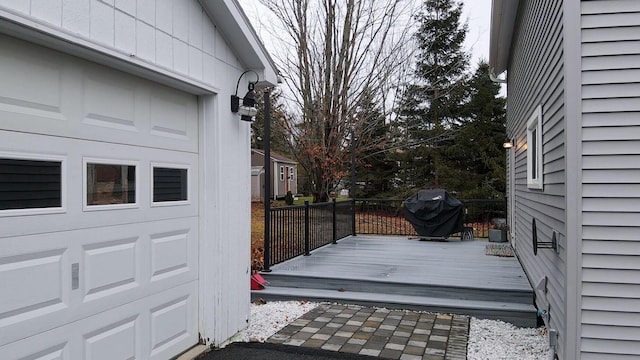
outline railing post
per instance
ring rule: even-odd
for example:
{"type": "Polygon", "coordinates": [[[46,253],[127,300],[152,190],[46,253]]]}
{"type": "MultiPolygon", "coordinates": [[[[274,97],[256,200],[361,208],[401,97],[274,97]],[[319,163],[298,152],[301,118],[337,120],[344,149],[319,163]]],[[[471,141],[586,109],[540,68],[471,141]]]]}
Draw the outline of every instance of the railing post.
{"type": "Polygon", "coordinates": [[[304,256],[309,256],[310,254],[310,243],[309,245],[310,237],[310,232],[309,225],[310,227],[309,210],[309,203],[308,201],[304,201],[305,209],[305,227],[304,232],[305,230],[304,249],[304,256]]]}
{"type": "Polygon", "coordinates": [[[335,197],[332,201],[332,236],[333,244],[337,244],[337,229],[336,208],[336,201],[335,197]]]}
{"type": "Polygon", "coordinates": [[[264,155],[264,173],[265,177],[264,202],[264,237],[263,272],[270,272],[271,258],[271,205],[270,201],[271,195],[271,172],[270,137],[270,114],[271,110],[270,97],[270,91],[264,91],[264,128],[263,132],[264,155]]]}
{"type": "Polygon", "coordinates": [[[356,202],[355,195],[352,199],[352,235],[355,236],[356,236],[356,202]]]}

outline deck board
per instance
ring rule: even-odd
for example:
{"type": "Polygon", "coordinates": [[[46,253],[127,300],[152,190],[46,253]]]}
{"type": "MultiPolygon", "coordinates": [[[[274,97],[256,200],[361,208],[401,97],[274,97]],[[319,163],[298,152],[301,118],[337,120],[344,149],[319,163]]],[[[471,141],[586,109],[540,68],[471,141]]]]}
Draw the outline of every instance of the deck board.
{"type": "Polygon", "coordinates": [[[354,236],[346,238],[333,245],[329,245],[316,250],[309,256],[302,256],[272,267],[272,274],[353,279],[372,281],[381,281],[408,284],[424,284],[476,288],[532,291],[531,287],[519,262],[514,256],[509,258],[485,255],[486,241],[425,241],[413,240],[403,237],[354,236]]]}

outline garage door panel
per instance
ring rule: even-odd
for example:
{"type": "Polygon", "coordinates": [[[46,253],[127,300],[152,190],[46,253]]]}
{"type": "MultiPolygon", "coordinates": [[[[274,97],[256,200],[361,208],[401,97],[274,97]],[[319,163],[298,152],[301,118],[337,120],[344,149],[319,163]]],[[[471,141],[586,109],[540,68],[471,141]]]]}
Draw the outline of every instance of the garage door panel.
{"type": "Polygon", "coordinates": [[[189,325],[190,319],[193,315],[191,312],[191,303],[193,300],[190,296],[186,295],[159,305],[151,310],[150,329],[151,327],[151,342],[152,348],[151,353],[152,357],[157,356],[176,344],[181,342],[190,336],[189,325]]]}
{"type": "Polygon", "coordinates": [[[2,239],[4,252],[0,256],[0,282],[15,291],[0,293],[0,344],[9,343],[45,331],[61,324],[76,321],[96,313],[108,310],[119,304],[135,301],[198,279],[198,221],[197,217],[184,218],[106,227],[98,229],[88,229],[15,237],[2,239]],[[40,249],[45,243],[53,248],[45,250],[40,249]],[[74,288],[74,276],[77,280],[77,288],[74,288]],[[74,264],[78,273],[73,272],[74,264]]]}
{"type": "Polygon", "coordinates": [[[184,229],[175,231],[151,234],[151,281],[153,282],[179,275],[186,272],[192,271],[193,265],[189,263],[190,258],[196,255],[188,245],[194,241],[189,238],[195,235],[188,229],[184,229]]]}
{"type": "Polygon", "coordinates": [[[132,85],[106,78],[96,79],[89,76],[85,79],[84,116],[84,123],[91,125],[108,128],[129,131],[138,132],[141,125],[136,126],[136,113],[135,92],[132,85]],[[112,106],[117,103],[119,106],[112,106]]]}
{"type": "Polygon", "coordinates": [[[102,360],[121,359],[126,360],[140,358],[137,349],[136,342],[140,340],[136,330],[141,326],[138,315],[109,325],[87,334],[83,337],[84,347],[83,359],[88,360],[102,360]]]}
{"type": "Polygon", "coordinates": [[[27,319],[34,318],[66,309],[68,298],[63,290],[64,276],[63,266],[64,262],[63,256],[65,248],[4,256],[0,257],[0,283],[4,289],[3,294],[0,298],[0,328],[6,329],[27,319]],[[13,291],[6,291],[6,289],[16,289],[13,291]]]}
{"type": "Polygon", "coordinates": [[[196,280],[159,293],[152,297],[146,297],[82,319],[0,347],[3,360],[50,359],[72,360],[81,359],[168,359],[180,353],[198,341],[197,324],[197,307],[198,289],[196,280]]]}
{"type": "Polygon", "coordinates": [[[34,216],[3,216],[0,210],[0,238],[53,231],[63,231],[82,228],[91,228],[136,222],[143,222],[198,215],[198,154],[136,147],[127,145],[111,144],[5,131],[0,131],[0,157],[3,153],[18,154],[39,159],[40,154],[57,155],[66,162],[66,172],[61,184],[66,190],[65,210],[56,213],[38,217],[38,221],[33,221],[34,216]],[[83,205],[86,195],[83,190],[84,183],[83,172],[83,159],[95,159],[114,162],[135,162],[138,172],[136,198],[137,205],[133,208],[98,211],[86,210],[83,205]],[[152,202],[153,167],[157,166],[184,168],[188,170],[187,183],[189,201],[169,202],[158,205],[152,202]],[[78,149],[84,149],[83,153],[78,154],[78,149]]]}
{"type": "Polygon", "coordinates": [[[70,354],[70,351],[66,343],[63,343],[52,347],[24,357],[21,357],[20,360],[71,360],[73,359],[70,354]]]}
{"type": "Polygon", "coordinates": [[[84,280],[85,301],[89,301],[108,296],[115,293],[129,290],[134,288],[140,286],[139,261],[141,263],[138,237],[132,237],[119,240],[101,242],[83,246],[84,280]]]}
{"type": "Polygon", "coordinates": [[[189,120],[193,118],[195,114],[193,113],[194,109],[191,98],[182,96],[175,96],[175,93],[165,91],[164,89],[155,89],[151,92],[150,121],[150,133],[153,135],[166,138],[173,138],[185,140],[197,132],[197,123],[189,120]]]}
{"type": "Polygon", "coordinates": [[[61,113],[61,90],[62,68],[59,64],[51,63],[40,57],[32,58],[30,53],[3,51],[0,55],[0,61],[3,65],[0,69],[0,78],[4,80],[0,84],[0,112],[21,114],[35,117],[46,121],[50,119],[60,120],[64,118],[61,113]]]}
{"type": "Polygon", "coordinates": [[[7,36],[0,35],[0,48],[4,49],[0,57],[0,76],[3,80],[0,84],[0,129],[60,136],[64,137],[133,145],[198,153],[198,118],[197,97],[189,94],[100,65],[76,58],[45,48],[38,47],[7,36]]]}

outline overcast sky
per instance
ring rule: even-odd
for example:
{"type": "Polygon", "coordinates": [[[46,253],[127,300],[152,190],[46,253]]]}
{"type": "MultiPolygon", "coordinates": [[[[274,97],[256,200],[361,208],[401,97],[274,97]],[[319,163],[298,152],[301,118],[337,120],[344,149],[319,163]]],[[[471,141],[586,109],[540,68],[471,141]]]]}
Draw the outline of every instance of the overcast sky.
{"type": "MultiPolygon", "coordinates": [[[[463,20],[466,19],[469,25],[469,31],[466,38],[465,47],[467,51],[471,51],[472,55],[471,66],[475,69],[476,65],[480,59],[489,60],[490,14],[491,16],[491,0],[463,0],[464,7],[463,14],[463,20]]],[[[259,35],[264,37],[265,31],[262,31],[258,14],[264,11],[257,0],[238,0],[259,35]]],[[[262,38],[268,50],[271,50],[268,39],[262,38]]]]}

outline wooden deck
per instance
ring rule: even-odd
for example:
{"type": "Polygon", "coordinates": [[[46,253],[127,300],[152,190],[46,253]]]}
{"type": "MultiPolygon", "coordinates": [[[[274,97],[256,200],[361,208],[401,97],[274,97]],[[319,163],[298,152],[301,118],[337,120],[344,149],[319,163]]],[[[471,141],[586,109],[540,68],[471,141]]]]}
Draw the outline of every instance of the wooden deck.
{"type": "Polygon", "coordinates": [[[413,240],[403,237],[354,236],[341,240],[338,244],[326,246],[315,251],[309,256],[302,256],[272,267],[272,272],[262,274],[270,283],[267,289],[253,292],[253,298],[261,297],[266,300],[281,299],[310,299],[419,310],[466,314],[482,318],[500,319],[521,326],[535,326],[536,314],[533,305],[533,291],[516,257],[485,256],[486,241],[449,241],[445,242],[413,240]]]}

